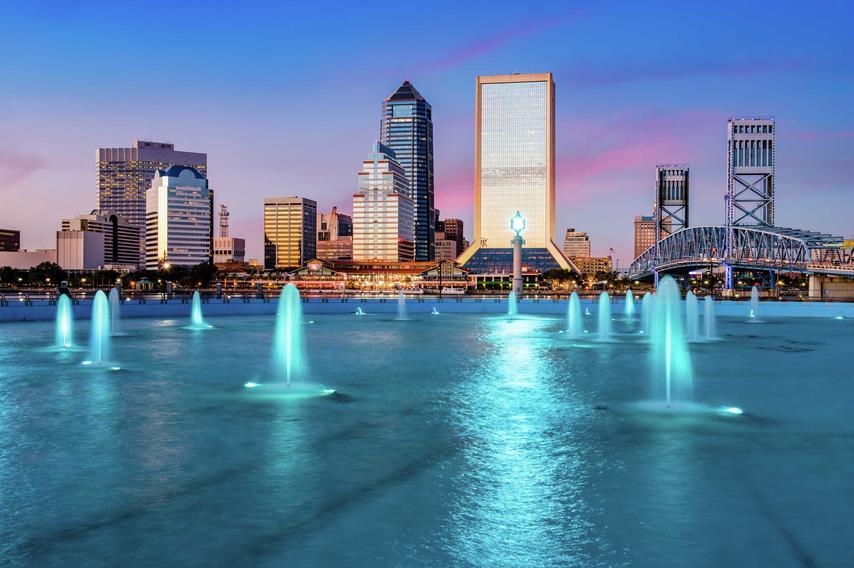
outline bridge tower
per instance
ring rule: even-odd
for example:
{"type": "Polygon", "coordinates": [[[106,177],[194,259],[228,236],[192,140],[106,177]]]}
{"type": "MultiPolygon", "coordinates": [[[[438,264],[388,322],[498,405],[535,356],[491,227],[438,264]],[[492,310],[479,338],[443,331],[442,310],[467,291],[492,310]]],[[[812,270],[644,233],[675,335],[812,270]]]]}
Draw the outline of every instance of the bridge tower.
{"type": "Polygon", "coordinates": [[[677,164],[658,164],[656,168],[656,190],[654,204],[654,214],[656,226],[656,240],[659,241],[673,233],[689,226],[689,169],[687,165],[677,164]]]}
{"type": "Polygon", "coordinates": [[[727,126],[728,147],[727,154],[728,171],[727,176],[727,227],[751,226],[756,227],[774,227],[774,204],[776,133],[775,120],[771,116],[763,118],[729,118],[727,126]]]}

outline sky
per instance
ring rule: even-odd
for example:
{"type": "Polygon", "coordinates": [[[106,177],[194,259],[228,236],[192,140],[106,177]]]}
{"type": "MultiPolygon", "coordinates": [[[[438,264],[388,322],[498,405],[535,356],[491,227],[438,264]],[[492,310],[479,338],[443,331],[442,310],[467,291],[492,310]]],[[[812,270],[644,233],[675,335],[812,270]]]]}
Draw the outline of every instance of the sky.
{"type": "Polygon", "coordinates": [[[176,149],[208,153],[210,186],[231,211],[231,235],[247,238],[247,257],[261,258],[263,197],[297,195],[316,199],[319,209],[350,211],[360,166],[378,135],[381,101],[409,79],[433,106],[436,202],[443,217],[462,217],[469,239],[472,233],[475,76],[516,72],[553,72],[556,84],[557,241],[569,226],[590,233],[593,255],[606,255],[612,247],[623,267],[632,260],[634,215],[651,213],[656,163],[688,163],[691,168],[691,225],[723,224],[726,173],[726,121],[729,116],[775,116],[777,121],[776,224],[854,236],[854,59],[854,4],[843,2],[547,2],[411,2],[407,3],[211,1],[88,2],[62,1],[0,3],[0,227],[20,229],[24,248],[54,248],[59,221],[96,208],[96,148],[129,146],[136,139],[175,143],[176,149]]]}

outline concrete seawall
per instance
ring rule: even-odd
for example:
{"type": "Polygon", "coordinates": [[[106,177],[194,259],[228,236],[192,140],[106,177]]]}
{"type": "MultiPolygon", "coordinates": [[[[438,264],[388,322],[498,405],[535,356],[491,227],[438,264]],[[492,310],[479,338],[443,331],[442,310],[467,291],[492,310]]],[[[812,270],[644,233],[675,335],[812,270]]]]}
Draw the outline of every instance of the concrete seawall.
{"type": "MultiPolygon", "coordinates": [[[[463,313],[467,314],[490,313],[497,314],[506,312],[506,298],[411,298],[406,300],[409,314],[427,314],[435,307],[442,313],[463,313]]],[[[784,302],[762,301],[759,310],[759,317],[832,317],[841,316],[854,319],[854,303],[814,302],[784,302]]],[[[302,305],[305,314],[352,314],[358,307],[368,314],[392,314],[397,312],[397,298],[377,299],[305,298],[302,305]]],[[[178,300],[163,302],[150,300],[145,303],[134,301],[122,303],[122,318],[190,318],[191,303],[178,300]]],[[[201,306],[207,317],[224,316],[267,315],[275,313],[277,302],[257,299],[247,301],[225,301],[212,299],[201,306]]],[[[43,302],[30,305],[10,303],[6,306],[0,306],[0,322],[29,321],[49,321],[55,318],[56,306],[43,302]]],[[[519,302],[519,314],[566,314],[567,300],[539,299],[526,298],[519,302]]],[[[722,316],[746,316],[749,309],[747,301],[718,301],[716,305],[716,314],[722,316]]],[[[85,300],[73,306],[74,319],[88,319],[91,312],[91,300],[85,300]]],[[[596,300],[581,300],[582,309],[587,308],[595,314],[596,300]]],[[[623,301],[620,297],[613,302],[614,314],[621,314],[623,301]]]]}

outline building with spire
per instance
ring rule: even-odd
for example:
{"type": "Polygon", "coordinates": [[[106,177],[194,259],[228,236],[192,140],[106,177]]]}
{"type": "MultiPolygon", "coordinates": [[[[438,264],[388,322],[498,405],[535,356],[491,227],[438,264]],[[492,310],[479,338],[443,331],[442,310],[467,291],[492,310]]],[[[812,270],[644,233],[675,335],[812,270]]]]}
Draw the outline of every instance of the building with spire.
{"type": "Polygon", "coordinates": [[[380,142],[393,151],[396,159],[405,172],[409,184],[408,197],[412,200],[414,223],[414,255],[416,261],[426,261],[435,259],[434,171],[432,110],[430,105],[409,81],[404,81],[400,87],[382,103],[382,113],[380,142]]]}
{"type": "Polygon", "coordinates": [[[513,255],[510,243],[514,235],[509,222],[517,211],[526,219],[522,257],[523,270],[544,272],[550,269],[578,270],[556,245],[555,206],[555,152],[554,83],[551,73],[537,74],[519,74],[476,77],[476,96],[474,242],[457,260],[474,273],[511,273],[513,255]]]}

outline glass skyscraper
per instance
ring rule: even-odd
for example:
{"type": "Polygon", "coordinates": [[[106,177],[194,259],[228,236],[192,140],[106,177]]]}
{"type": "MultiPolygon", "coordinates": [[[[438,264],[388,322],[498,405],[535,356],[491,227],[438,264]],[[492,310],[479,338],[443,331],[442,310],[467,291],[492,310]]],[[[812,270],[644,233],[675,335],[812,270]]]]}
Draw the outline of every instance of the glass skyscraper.
{"type": "Polygon", "coordinates": [[[512,272],[512,251],[510,242],[514,235],[509,220],[519,211],[525,217],[527,224],[524,232],[523,265],[531,269],[543,271],[554,268],[575,269],[555,244],[554,84],[551,73],[483,76],[477,78],[475,181],[474,242],[460,257],[460,262],[475,273],[512,272]]]}
{"type": "Polygon", "coordinates": [[[264,268],[268,270],[277,269],[298,268],[316,257],[317,227],[317,202],[307,198],[295,197],[264,198],[264,268]]]}
{"type": "Polygon", "coordinates": [[[412,200],[414,211],[414,253],[416,261],[427,261],[435,259],[434,236],[435,231],[434,198],[433,127],[431,106],[409,81],[405,81],[382,105],[381,142],[393,151],[397,161],[404,170],[409,183],[408,197],[412,200]]]}

